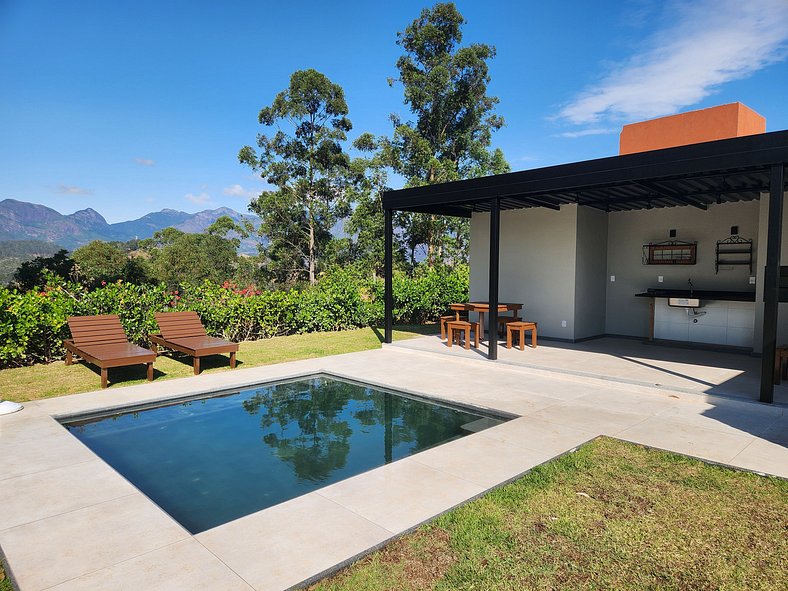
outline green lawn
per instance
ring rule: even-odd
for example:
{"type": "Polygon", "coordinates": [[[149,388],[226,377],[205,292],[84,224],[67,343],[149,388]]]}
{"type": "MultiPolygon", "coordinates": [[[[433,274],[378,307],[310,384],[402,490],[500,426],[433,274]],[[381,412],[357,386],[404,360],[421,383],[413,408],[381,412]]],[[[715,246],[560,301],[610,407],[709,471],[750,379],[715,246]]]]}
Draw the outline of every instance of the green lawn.
{"type": "Polygon", "coordinates": [[[605,589],[628,590],[659,589],[688,590],[737,589],[788,590],[788,535],[788,482],[713,466],[684,457],[601,437],[563,458],[535,469],[521,479],[441,517],[311,588],[315,591],[388,590],[446,590],[605,589]]]}
{"type": "MultiPolygon", "coordinates": [[[[382,330],[365,328],[349,331],[295,335],[241,343],[237,358],[239,367],[251,367],[378,348],[382,339],[382,330]]],[[[50,364],[0,370],[0,395],[2,399],[20,402],[94,390],[100,387],[99,375],[94,367],[79,363],[69,366],[60,361],[50,364]]],[[[183,356],[172,357],[168,354],[156,359],[154,381],[192,375],[191,358],[183,356]]],[[[143,365],[109,370],[110,388],[145,383],[145,370],[143,365]]],[[[409,338],[436,331],[435,325],[397,327],[393,334],[396,340],[409,338]]],[[[229,370],[228,356],[215,356],[202,360],[203,373],[210,373],[229,370]]]]}
{"type": "Polygon", "coordinates": [[[14,591],[10,581],[6,576],[3,568],[3,564],[0,562],[0,591],[14,591]]]}

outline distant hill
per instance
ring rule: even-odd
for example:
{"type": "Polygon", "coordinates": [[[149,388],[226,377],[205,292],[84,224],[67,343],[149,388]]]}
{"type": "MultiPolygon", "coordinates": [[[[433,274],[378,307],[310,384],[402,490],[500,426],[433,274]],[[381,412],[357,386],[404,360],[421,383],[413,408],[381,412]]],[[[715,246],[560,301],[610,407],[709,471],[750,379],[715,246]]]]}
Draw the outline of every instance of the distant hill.
{"type": "Polygon", "coordinates": [[[0,285],[5,285],[10,282],[17,268],[23,263],[39,256],[44,257],[48,257],[54,255],[57,251],[62,249],[61,246],[53,243],[35,240],[14,240],[10,241],[0,241],[0,285]]]}
{"type": "MultiPolygon", "coordinates": [[[[260,221],[254,216],[248,216],[226,207],[203,211],[193,214],[170,209],[149,213],[139,219],[109,224],[101,214],[90,208],[64,215],[46,206],[12,199],[0,200],[0,240],[32,240],[58,244],[70,251],[93,240],[114,241],[126,241],[136,238],[142,239],[149,238],[157,231],[167,227],[174,227],[187,233],[201,233],[221,216],[226,215],[238,222],[243,218],[252,220],[256,225],[260,221]]],[[[244,240],[239,251],[246,253],[256,253],[256,240],[244,240]]]]}

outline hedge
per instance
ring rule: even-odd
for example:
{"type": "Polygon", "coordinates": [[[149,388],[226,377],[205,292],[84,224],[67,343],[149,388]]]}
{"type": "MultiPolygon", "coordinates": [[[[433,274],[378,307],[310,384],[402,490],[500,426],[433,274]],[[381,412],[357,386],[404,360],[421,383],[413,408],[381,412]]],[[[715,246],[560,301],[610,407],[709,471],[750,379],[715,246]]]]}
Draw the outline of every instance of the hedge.
{"type": "MultiPolygon", "coordinates": [[[[73,315],[118,314],[131,341],[147,346],[147,335],[157,330],[154,314],[159,311],[195,310],[200,316],[209,334],[236,341],[263,339],[274,336],[319,331],[333,331],[381,324],[383,320],[383,281],[358,278],[349,271],[339,270],[324,277],[317,285],[302,289],[259,292],[252,287],[242,288],[226,282],[222,285],[206,282],[171,291],[163,285],[135,285],[119,281],[92,290],[52,277],[44,288],[23,293],[0,287],[0,368],[19,366],[52,361],[63,357],[62,341],[69,336],[67,317],[73,315]]],[[[421,268],[412,277],[396,272],[393,283],[395,323],[419,324],[436,320],[452,302],[467,301],[469,280],[468,266],[463,266],[452,270],[421,268]]]]}

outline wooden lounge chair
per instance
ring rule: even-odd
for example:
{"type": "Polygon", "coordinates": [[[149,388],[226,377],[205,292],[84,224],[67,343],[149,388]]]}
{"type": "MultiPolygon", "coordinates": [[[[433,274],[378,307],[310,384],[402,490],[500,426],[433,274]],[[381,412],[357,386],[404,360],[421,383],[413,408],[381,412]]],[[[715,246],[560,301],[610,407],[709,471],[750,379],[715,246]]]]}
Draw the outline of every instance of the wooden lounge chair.
{"type": "Polygon", "coordinates": [[[167,312],[155,314],[161,333],[149,335],[153,351],[158,352],[158,346],[164,347],[181,352],[193,357],[194,375],[200,374],[200,358],[205,356],[226,353],[230,353],[230,368],[236,368],[236,354],[240,345],[236,343],[209,336],[196,312],[190,311],[183,312],[167,312]]]}
{"type": "Polygon", "coordinates": [[[134,365],[139,363],[147,365],[147,378],[150,382],[153,378],[153,366],[156,356],[155,352],[130,343],[117,315],[91,316],[69,317],[68,324],[73,338],[63,342],[66,349],[66,365],[73,364],[73,355],[77,355],[87,362],[99,367],[101,371],[101,387],[106,388],[108,384],[108,368],[134,365]]]}

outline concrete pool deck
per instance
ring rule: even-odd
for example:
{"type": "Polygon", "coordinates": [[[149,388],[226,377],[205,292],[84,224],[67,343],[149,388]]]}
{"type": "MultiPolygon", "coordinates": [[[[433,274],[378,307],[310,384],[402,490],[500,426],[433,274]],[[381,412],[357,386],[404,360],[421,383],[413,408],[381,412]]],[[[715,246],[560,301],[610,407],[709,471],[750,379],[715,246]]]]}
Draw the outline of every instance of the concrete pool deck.
{"type": "Polygon", "coordinates": [[[0,544],[12,576],[21,590],[162,589],[172,590],[200,588],[278,590],[299,585],[354,559],[418,525],[602,434],[749,470],[788,477],[788,417],[784,407],[699,393],[652,388],[583,376],[388,347],[377,350],[225,372],[29,402],[23,411],[0,418],[0,544]],[[64,429],[53,418],[249,385],[321,371],[407,392],[517,415],[512,421],[389,464],[193,536],[64,429]]]}

